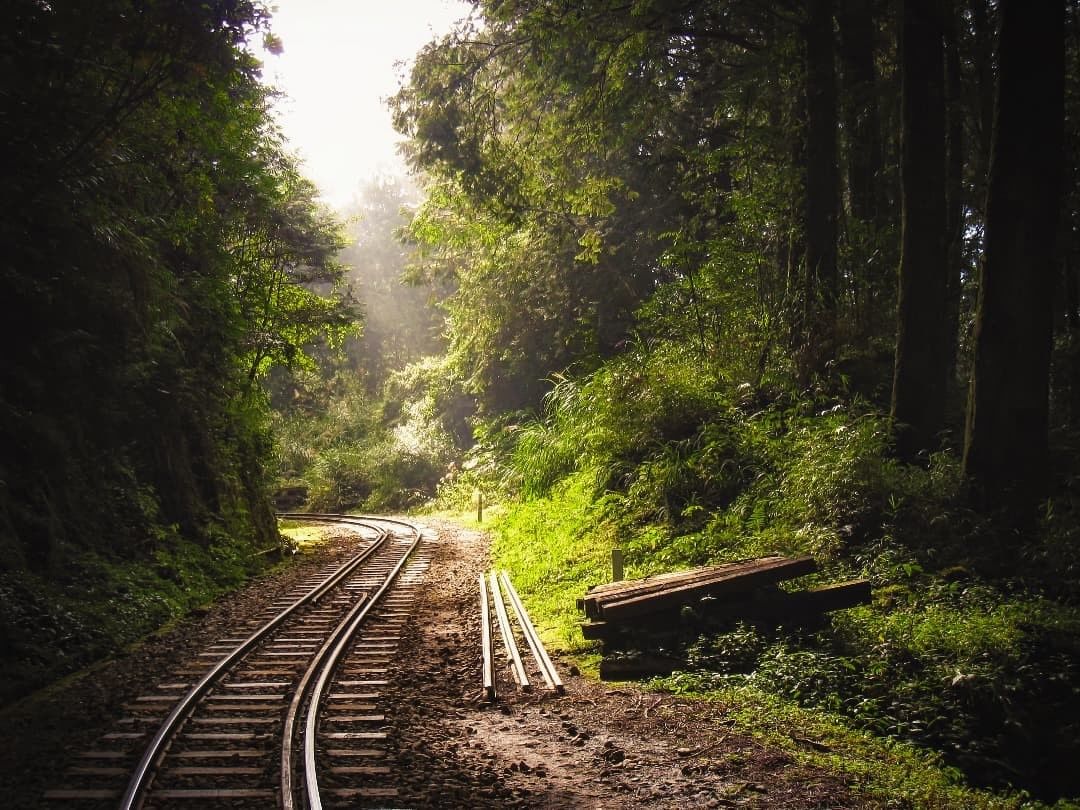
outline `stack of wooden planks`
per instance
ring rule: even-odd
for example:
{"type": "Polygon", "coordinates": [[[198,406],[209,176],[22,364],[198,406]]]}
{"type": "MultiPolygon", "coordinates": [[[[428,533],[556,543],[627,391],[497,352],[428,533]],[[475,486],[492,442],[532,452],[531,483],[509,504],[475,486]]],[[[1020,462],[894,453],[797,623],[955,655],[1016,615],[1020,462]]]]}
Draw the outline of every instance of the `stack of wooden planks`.
{"type": "Polygon", "coordinates": [[[672,635],[722,629],[737,622],[807,625],[819,621],[824,613],[871,601],[870,586],[867,580],[854,580],[806,590],[786,591],[778,587],[778,583],[816,572],[817,566],[811,557],[771,556],[593,586],[577,604],[587,617],[581,628],[585,638],[603,640],[606,652],[630,648],[641,650],[651,646],[666,647],[672,635]]]}

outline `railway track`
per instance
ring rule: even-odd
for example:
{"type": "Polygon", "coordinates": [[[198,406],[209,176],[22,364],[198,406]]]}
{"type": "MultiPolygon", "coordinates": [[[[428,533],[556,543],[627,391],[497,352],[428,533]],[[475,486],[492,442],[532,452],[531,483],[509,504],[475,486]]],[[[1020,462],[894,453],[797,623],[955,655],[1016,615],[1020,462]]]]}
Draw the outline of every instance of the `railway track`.
{"type": "Polygon", "coordinates": [[[343,563],[327,567],[270,603],[255,625],[206,646],[151,693],[140,696],[128,707],[131,712],[64,776],[64,786],[48,791],[44,797],[59,806],[141,808],[315,808],[390,801],[397,793],[390,768],[380,764],[389,734],[381,696],[396,668],[395,655],[429,562],[419,526],[389,519],[322,514],[286,514],[281,517],[332,523],[358,534],[360,548],[343,563]]]}

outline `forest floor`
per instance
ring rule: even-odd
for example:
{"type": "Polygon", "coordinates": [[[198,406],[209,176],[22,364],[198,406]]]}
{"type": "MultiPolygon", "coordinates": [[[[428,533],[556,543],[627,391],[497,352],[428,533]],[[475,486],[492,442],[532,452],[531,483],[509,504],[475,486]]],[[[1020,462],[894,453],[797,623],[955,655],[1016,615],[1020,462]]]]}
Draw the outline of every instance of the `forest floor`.
{"type": "MultiPolygon", "coordinates": [[[[487,542],[484,534],[441,521],[426,522],[437,531],[427,589],[405,640],[400,673],[387,694],[388,758],[401,793],[396,806],[420,808],[686,808],[690,807],[845,808],[882,806],[833,774],[796,762],[790,754],[735,730],[723,705],[645,691],[635,686],[606,684],[578,675],[571,659],[555,657],[566,687],[562,697],[542,688],[524,694],[499,672],[499,699],[493,706],[481,698],[477,577],[487,566],[487,542]]],[[[144,642],[123,658],[109,661],[0,713],[0,795],[21,797],[18,807],[32,808],[59,771],[57,764],[85,749],[123,714],[123,704],[151,687],[192,649],[263,606],[277,592],[345,549],[347,538],[332,535],[324,545],[214,604],[203,615],[191,617],[144,642]]]]}

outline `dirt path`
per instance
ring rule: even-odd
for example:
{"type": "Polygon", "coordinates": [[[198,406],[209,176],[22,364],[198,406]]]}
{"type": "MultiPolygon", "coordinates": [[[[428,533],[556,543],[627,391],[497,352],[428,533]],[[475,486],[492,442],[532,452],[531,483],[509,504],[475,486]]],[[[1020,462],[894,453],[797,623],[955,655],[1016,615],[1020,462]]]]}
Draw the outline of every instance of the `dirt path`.
{"type": "Polygon", "coordinates": [[[486,542],[481,534],[435,521],[440,537],[429,576],[432,587],[408,641],[413,667],[408,678],[401,679],[394,723],[401,738],[412,742],[395,754],[410,776],[401,803],[411,807],[650,808],[744,807],[802,808],[862,806],[839,779],[796,765],[789,756],[732,731],[722,707],[624,687],[616,688],[574,675],[571,662],[555,659],[568,691],[561,697],[541,689],[529,695],[514,688],[504,668],[499,674],[500,698],[496,707],[482,702],[479,684],[479,627],[476,578],[486,565],[486,542]]]}
{"type": "MultiPolygon", "coordinates": [[[[425,523],[438,531],[426,591],[404,643],[406,654],[387,695],[388,757],[400,791],[394,807],[429,808],[844,808],[868,806],[850,793],[841,779],[798,765],[790,756],[733,731],[723,707],[620,686],[616,688],[577,676],[570,660],[555,659],[568,691],[561,697],[540,688],[530,695],[516,690],[503,667],[498,674],[501,699],[493,707],[481,699],[477,576],[487,565],[487,543],[482,534],[430,519],[425,523]]],[[[56,690],[0,714],[5,730],[0,747],[0,795],[22,797],[17,806],[32,809],[59,769],[48,758],[81,751],[123,713],[123,704],[158,680],[199,642],[260,609],[285,584],[344,549],[345,540],[337,540],[283,572],[264,578],[145,644],[125,658],[102,665],[68,691],[56,690]]]]}

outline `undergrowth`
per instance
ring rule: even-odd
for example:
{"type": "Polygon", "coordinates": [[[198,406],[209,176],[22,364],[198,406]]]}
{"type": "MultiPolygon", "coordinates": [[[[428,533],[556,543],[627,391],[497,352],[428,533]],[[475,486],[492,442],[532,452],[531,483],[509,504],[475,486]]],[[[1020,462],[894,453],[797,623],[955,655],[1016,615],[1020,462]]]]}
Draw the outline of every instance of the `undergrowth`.
{"type": "Polygon", "coordinates": [[[374,396],[363,390],[358,379],[341,374],[329,383],[309,380],[309,386],[322,388],[319,398],[276,411],[277,456],[280,480],[279,501],[283,507],[332,512],[358,509],[369,512],[385,512],[413,508],[434,496],[437,484],[455,454],[452,441],[436,417],[433,403],[401,393],[374,396]]]}
{"type": "Polygon", "coordinates": [[[53,680],[123,648],[139,638],[236,587],[268,560],[246,544],[222,537],[206,548],[174,535],[160,540],[158,549],[149,560],[120,559],[90,550],[74,556],[48,579],[26,570],[0,571],[0,705],[8,703],[53,680]]]}
{"type": "MultiPolygon", "coordinates": [[[[966,508],[957,454],[946,450],[912,466],[891,458],[888,418],[857,398],[768,393],[735,384],[678,349],[667,347],[618,359],[583,380],[557,379],[542,417],[498,428],[503,441],[480,446],[476,466],[509,496],[508,511],[497,527],[496,564],[509,568],[538,617],[561,642],[583,649],[574,604],[590,584],[606,581],[611,548],[622,548],[630,576],[776,553],[813,555],[821,571],[797,586],[866,576],[875,587],[873,604],[836,613],[823,629],[742,627],[696,639],[682,651],[686,668],[659,686],[768,697],[768,705],[824,713],[831,724],[878,739],[881,752],[896,744],[914,745],[946,769],[945,785],[961,779],[999,791],[1022,790],[1043,801],[1080,795],[1080,776],[1071,764],[1080,759],[1080,612],[1076,604],[1080,553],[1075,535],[1078,498],[1066,488],[1048,503],[1040,525],[1025,534],[1002,532],[988,519],[966,508]]],[[[939,790],[923,784],[913,796],[919,806],[935,806],[939,790]]]]}

